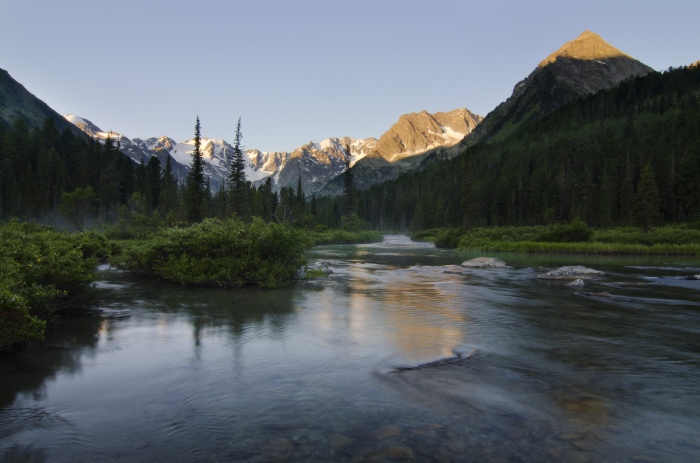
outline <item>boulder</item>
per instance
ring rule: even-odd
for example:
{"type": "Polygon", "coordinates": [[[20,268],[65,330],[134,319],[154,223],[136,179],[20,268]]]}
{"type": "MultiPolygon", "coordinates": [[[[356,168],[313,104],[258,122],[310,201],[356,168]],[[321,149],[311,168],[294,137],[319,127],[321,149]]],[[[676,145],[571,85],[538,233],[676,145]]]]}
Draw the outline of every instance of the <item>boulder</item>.
{"type": "Polygon", "coordinates": [[[501,260],[496,258],[484,257],[478,257],[465,262],[461,264],[462,267],[473,268],[505,268],[505,262],[501,260]]]}
{"type": "Polygon", "coordinates": [[[584,286],[585,284],[584,280],[579,278],[572,282],[568,284],[567,285],[567,286],[580,287],[584,286]]]}
{"type": "Polygon", "coordinates": [[[573,280],[582,279],[584,280],[605,274],[604,272],[592,269],[582,266],[566,266],[538,275],[537,279],[564,280],[573,280]]]}
{"type": "Polygon", "coordinates": [[[320,267],[319,269],[323,271],[327,275],[329,275],[333,273],[333,271],[330,267],[330,262],[321,262],[320,267]]]}
{"type": "Polygon", "coordinates": [[[700,274],[696,275],[690,276],[683,278],[686,280],[700,280],[700,274]]]}

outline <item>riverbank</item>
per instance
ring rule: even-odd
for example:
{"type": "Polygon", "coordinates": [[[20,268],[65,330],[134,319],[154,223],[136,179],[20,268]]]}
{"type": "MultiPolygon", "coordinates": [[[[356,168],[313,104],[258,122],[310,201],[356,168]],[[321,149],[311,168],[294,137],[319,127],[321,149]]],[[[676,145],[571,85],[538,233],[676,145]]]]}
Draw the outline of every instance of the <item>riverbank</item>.
{"type": "Polygon", "coordinates": [[[692,225],[668,226],[651,228],[647,233],[636,227],[620,227],[605,229],[594,229],[577,224],[565,225],[522,227],[502,227],[476,228],[466,231],[462,229],[435,229],[418,232],[411,236],[411,240],[433,242],[439,247],[455,249],[461,251],[493,251],[535,253],[605,254],[636,255],[700,255],[700,230],[692,225]]]}

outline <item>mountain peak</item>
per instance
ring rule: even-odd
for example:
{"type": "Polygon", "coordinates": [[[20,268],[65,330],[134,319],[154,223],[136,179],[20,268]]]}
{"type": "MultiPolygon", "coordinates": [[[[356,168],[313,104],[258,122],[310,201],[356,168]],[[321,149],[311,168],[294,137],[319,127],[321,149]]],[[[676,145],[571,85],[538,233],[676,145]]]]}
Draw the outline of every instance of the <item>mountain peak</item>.
{"type": "Polygon", "coordinates": [[[541,68],[553,62],[559,57],[572,59],[585,60],[600,60],[608,58],[621,57],[630,57],[616,48],[608,44],[598,35],[586,29],[577,39],[567,42],[559,49],[550,55],[537,66],[541,68]]]}

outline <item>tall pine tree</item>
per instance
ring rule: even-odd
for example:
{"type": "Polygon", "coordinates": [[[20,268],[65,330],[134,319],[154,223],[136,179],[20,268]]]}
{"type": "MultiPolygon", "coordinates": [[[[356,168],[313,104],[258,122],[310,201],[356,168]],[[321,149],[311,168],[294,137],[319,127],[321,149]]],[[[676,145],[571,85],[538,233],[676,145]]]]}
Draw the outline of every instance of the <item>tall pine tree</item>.
{"type": "Polygon", "coordinates": [[[643,228],[645,234],[648,232],[649,228],[657,222],[659,216],[658,193],[651,164],[647,163],[642,172],[634,199],[633,210],[633,219],[635,224],[643,228]]]}
{"type": "Polygon", "coordinates": [[[344,214],[349,216],[351,214],[355,212],[355,187],[354,176],[350,165],[351,159],[350,145],[347,142],[344,147],[345,152],[344,157],[344,161],[346,169],[344,173],[343,183],[344,187],[344,214]]]}
{"type": "Polygon", "coordinates": [[[233,157],[231,165],[231,172],[228,179],[229,187],[229,213],[235,213],[241,218],[247,217],[249,212],[248,196],[245,172],[245,157],[242,144],[241,119],[239,118],[236,129],[236,134],[233,149],[233,157]]]}
{"type": "Polygon", "coordinates": [[[205,183],[201,147],[200,121],[197,115],[195,129],[194,146],[194,150],[192,154],[192,160],[186,182],[184,202],[185,214],[186,220],[190,223],[200,222],[203,217],[203,202],[205,198],[205,183]]]}

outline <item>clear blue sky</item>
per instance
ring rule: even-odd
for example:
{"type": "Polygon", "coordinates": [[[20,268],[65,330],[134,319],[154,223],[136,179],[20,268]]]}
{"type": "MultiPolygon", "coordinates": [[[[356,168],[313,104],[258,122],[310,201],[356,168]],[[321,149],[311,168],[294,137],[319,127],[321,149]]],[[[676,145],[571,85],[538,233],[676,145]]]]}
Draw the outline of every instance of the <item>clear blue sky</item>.
{"type": "Polygon", "coordinates": [[[125,0],[104,2],[81,0],[0,0],[0,67],[61,114],[71,113],[89,119],[104,130],[114,130],[131,138],[167,135],[180,142],[192,137],[196,115],[202,119],[202,136],[233,141],[236,121],[241,116],[245,147],[269,151],[291,150],[311,140],[318,142],[331,136],[380,137],[403,113],[447,111],[463,106],[483,116],[511,94],[513,86],[532,71],[542,59],[587,29],[600,34],[608,43],[658,70],[700,60],[700,1],[483,1],[352,0],[294,1],[125,0]]]}

